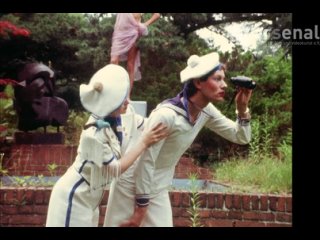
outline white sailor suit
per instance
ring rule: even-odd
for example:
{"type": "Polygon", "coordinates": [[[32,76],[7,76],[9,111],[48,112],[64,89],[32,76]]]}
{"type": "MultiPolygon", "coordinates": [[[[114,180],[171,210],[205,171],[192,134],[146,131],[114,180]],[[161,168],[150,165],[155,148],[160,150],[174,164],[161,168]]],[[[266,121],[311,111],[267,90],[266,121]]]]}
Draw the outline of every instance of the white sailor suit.
{"type": "Polygon", "coordinates": [[[137,201],[146,199],[149,200],[148,210],[141,226],[162,227],[169,227],[173,226],[171,205],[168,190],[171,184],[174,175],[175,167],[181,156],[188,148],[203,127],[206,127],[232,142],[240,144],[246,144],[250,141],[251,135],[250,123],[235,122],[225,117],[213,104],[209,103],[203,110],[198,117],[194,125],[190,124],[187,119],[187,114],[184,110],[169,103],[160,104],[151,114],[144,128],[149,129],[156,124],[161,122],[167,126],[169,130],[169,136],[165,139],[151,146],[145,151],[137,162],[111,186],[107,211],[105,218],[104,226],[118,226],[132,216],[137,201]]]}
{"type": "MultiPolygon", "coordinates": [[[[110,127],[99,129],[92,126],[87,129],[82,131],[75,161],[61,178],[57,182],[53,188],[50,199],[47,217],[46,226],[51,227],[97,227],[99,219],[99,205],[102,199],[105,187],[114,178],[120,177],[120,164],[117,160],[121,158],[119,142],[114,132],[110,127]]],[[[94,117],[90,117],[87,123],[95,122],[94,117]]]]}

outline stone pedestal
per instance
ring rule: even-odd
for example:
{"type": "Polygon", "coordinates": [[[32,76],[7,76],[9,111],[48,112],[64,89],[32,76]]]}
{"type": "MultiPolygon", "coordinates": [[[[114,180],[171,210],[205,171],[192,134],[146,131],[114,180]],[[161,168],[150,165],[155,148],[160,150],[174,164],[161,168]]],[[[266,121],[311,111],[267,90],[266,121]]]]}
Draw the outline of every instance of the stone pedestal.
{"type": "Polygon", "coordinates": [[[130,101],[130,102],[134,108],[135,112],[140,115],[144,117],[147,117],[147,102],[145,101],[130,101]]]}
{"type": "Polygon", "coordinates": [[[15,132],[14,136],[14,140],[15,144],[64,144],[64,134],[62,133],[49,133],[31,132],[15,132]]]}

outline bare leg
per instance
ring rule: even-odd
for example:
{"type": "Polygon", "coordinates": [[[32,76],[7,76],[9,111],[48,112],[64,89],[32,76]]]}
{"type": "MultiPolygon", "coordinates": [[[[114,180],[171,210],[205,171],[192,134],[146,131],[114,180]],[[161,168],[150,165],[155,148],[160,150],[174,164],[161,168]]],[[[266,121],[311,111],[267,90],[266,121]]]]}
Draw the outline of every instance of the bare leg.
{"type": "Polygon", "coordinates": [[[138,50],[138,49],[134,44],[131,49],[128,52],[127,69],[129,74],[130,82],[130,95],[128,96],[131,96],[131,94],[133,86],[134,79],[135,61],[138,50]]]}

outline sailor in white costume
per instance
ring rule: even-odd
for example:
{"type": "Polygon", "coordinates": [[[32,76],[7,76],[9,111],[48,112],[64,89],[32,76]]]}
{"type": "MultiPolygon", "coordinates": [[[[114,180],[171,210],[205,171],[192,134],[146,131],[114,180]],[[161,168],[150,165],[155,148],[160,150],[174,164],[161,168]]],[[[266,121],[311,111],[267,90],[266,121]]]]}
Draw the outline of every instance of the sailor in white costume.
{"type": "MultiPolygon", "coordinates": [[[[58,181],[53,188],[50,199],[47,217],[46,226],[55,227],[94,227],[98,226],[99,216],[99,205],[102,199],[105,188],[110,183],[112,179],[117,179],[139,156],[144,150],[152,144],[162,139],[167,135],[166,128],[163,124],[159,124],[153,129],[142,134],[139,139],[135,138],[135,144],[126,155],[121,154],[122,131],[120,113],[124,111],[127,107],[128,103],[127,99],[130,86],[128,74],[125,69],[117,65],[109,64],[94,74],[88,85],[82,84],[80,87],[80,99],[85,109],[92,113],[80,136],[80,140],[75,161],[63,176],[58,181]]],[[[135,119],[133,114],[129,115],[123,119],[129,128],[134,127],[138,124],[135,119]],[[129,121],[134,121],[130,125],[129,121]]],[[[125,144],[129,142],[127,137],[125,144]]]]}
{"type": "Polygon", "coordinates": [[[252,90],[240,89],[236,97],[236,105],[238,112],[237,121],[226,118],[210,101],[223,101],[226,85],[225,81],[224,66],[219,61],[218,53],[211,53],[201,57],[194,55],[189,58],[187,67],[180,73],[181,81],[184,85],[184,90],[174,98],[162,102],[150,115],[144,129],[148,129],[161,120],[169,129],[169,136],[165,139],[150,147],[128,171],[119,178],[117,182],[112,184],[105,219],[104,226],[153,226],[168,227],[173,226],[171,205],[168,191],[173,179],[175,167],[181,156],[188,148],[194,140],[201,129],[206,127],[232,142],[240,144],[246,144],[251,140],[250,115],[247,108],[252,90]]]}

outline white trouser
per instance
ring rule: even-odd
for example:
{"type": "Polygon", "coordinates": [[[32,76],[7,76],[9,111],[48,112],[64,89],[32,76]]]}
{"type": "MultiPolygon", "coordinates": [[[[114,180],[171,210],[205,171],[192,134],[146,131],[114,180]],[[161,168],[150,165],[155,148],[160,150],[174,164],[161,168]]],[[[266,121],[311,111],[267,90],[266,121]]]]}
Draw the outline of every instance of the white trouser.
{"type": "MultiPolygon", "coordinates": [[[[123,181],[113,181],[110,188],[109,197],[105,219],[104,224],[105,227],[116,227],[131,217],[134,211],[135,203],[135,199],[134,184],[126,182],[122,180],[123,181]]],[[[150,199],[148,209],[145,218],[142,223],[142,227],[173,227],[172,218],[172,209],[170,200],[167,189],[158,194],[154,197],[150,199]]]]}

